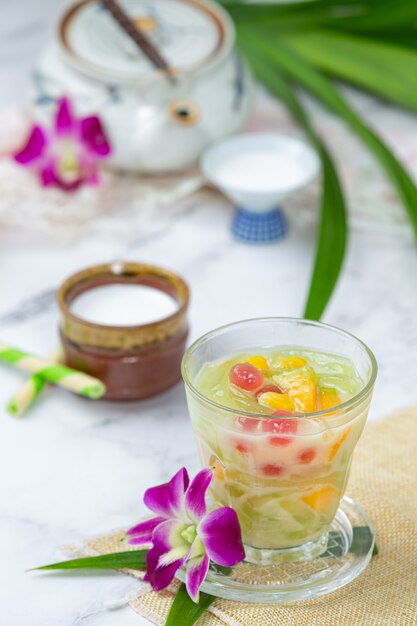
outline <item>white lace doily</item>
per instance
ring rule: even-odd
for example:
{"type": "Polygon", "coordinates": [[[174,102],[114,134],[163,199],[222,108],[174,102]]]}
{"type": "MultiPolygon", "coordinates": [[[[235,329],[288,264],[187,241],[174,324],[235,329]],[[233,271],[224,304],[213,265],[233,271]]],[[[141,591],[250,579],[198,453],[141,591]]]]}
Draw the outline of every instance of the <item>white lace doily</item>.
{"type": "Polygon", "coordinates": [[[73,193],[67,193],[57,188],[42,188],[33,172],[14,163],[11,159],[3,158],[0,162],[0,224],[39,231],[44,234],[70,239],[82,234],[111,232],[126,237],[151,230],[157,214],[160,227],[164,211],[168,206],[172,207],[169,214],[181,209],[181,200],[189,196],[203,185],[203,180],[198,171],[182,176],[147,178],[131,175],[114,174],[104,169],[101,173],[101,184],[97,187],[85,186],[73,193]]]}

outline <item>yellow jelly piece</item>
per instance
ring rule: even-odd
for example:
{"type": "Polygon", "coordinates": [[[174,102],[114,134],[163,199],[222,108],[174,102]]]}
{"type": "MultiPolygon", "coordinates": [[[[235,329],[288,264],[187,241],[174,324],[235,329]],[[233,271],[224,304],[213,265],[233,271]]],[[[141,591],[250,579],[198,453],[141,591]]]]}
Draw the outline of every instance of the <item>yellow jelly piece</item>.
{"type": "Polygon", "coordinates": [[[214,478],[218,480],[224,480],[225,478],[225,474],[223,465],[217,457],[217,456],[213,454],[210,456],[209,465],[212,467],[213,471],[214,478]]]}
{"type": "Polygon", "coordinates": [[[331,507],[334,502],[334,499],[338,496],[336,491],[331,485],[326,485],[326,486],[313,492],[306,495],[301,498],[303,502],[319,513],[324,513],[331,507]]]}
{"type": "Polygon", "coordinates": [[[294,411],[294,404],[288,395],[272,392],[266,392],[258,396],[258,402],[263,406],[276,410],[280,410],[292,412],[294,411]]]}
{"type": "Polygon", "coordinates": [[[266,358],[262,356],[254,356],[247,359],[246,358],[246,362],[261,370],[268,370],[269,368],[269,364],[266,358]]]}
{"type": "Polygon", "coordinates": [[[322,410],[330,409],[337,405],[341,403],[340,399],[337,393],[336,389],[328,387],[324,387],[320,389],[319,398],[319,409],[322,410]]]}
{"type": "Polygon", "coordinates": [[[282,359],[279,364],[282,369],[288,370],[297,369],[307,365],[307,360],[299,356],[290,356],[292,357],[287,357],[282,359]]]}
{"type": "Polygon", "coordinates": [[[224,472],[224,470],[222,465],[217,459],[215,460],[214,460],[212,464],[213,468],[213,472],[215,479],[223,481],[225,477],[224,472]]]}
{"type": "Polygon", "coordinates": [[[328,458],[330,462],[334,459],[343,443],[345,441],[349,434],[351,430],[351,428],[347,428],[342,434],[336,442],[331,446],[328,458]]]}

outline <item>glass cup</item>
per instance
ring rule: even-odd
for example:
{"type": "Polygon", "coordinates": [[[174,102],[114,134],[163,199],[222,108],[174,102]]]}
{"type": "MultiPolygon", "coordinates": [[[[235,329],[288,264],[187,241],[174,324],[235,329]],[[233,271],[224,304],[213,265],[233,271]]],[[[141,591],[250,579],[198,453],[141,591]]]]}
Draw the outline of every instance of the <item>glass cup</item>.
{"type": "Polygon", "coordinates": [[[353,451],[366,421],[377,372],[375,357],[365,344],[347,332],[322,323],[292,318],[264,318],[238,322],[217,329],[203,336],[190,347],[184,356],[182,367],[190,416],[203,466],[214,466],[211,496],[217,506],[233,506],[239,518],[248,561],[260,564],[293,560],[309,560],[326,551],[329,526],[335,516],[346,487],[353,451]],[[289,436],[289,445],[277,445],[270,433],[263,431],[261,421],[272,417],[227,408],[203,396],[195,387],[195,381],[202,367],[208,362],[225,359],[236,353],[247,352],[258,353],[271,348],[308,349],[344,357],[351,361],[363,383],[359,392],[350,399],[331,409],[302,414],[289,418],[297,420],[297,430],[289,436]]]}

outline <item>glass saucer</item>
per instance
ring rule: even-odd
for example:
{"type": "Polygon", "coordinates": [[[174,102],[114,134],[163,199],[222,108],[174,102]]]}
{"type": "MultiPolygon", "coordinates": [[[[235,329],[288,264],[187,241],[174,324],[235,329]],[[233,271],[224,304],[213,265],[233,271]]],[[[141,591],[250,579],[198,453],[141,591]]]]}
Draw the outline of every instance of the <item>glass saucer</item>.
{"type": "MultiPolygon", "coordinates": [[[[260,565],[244,562],[233,568],[224,568],[212,565],[201,588],[204,593],[227,599],[243,602],[272,603],[284,603],[309,599],[332,592],[351,582],[364,570],[371,559],[374,547],[374,532],[371,524],[365,513],[352,499],[345,497],[341,502],[339,509],[329,529],[327,548],[321,555],[308,561],[297,561],[260,565]]],[[[176,574],[180,580],[184,581],[185,573],[183,569],[176,574]]]]}

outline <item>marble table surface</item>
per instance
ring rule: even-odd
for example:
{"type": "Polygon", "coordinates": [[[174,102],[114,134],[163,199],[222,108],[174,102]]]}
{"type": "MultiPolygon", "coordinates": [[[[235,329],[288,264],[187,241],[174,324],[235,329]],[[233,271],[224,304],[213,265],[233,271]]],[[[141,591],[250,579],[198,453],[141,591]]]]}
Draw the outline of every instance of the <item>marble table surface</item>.
{"type": "MultiPolygon", "coordinates": [[[[43,575],[25,572],[28,568],[62,558],[61,545],[81,543],[85,538],[134,523],[145,510],[141,497],[145,487],[165,480],[182,464],[193,473],[199,465],[181,385],[150,401],[123,404],[87,401],[58,390],[48,390],[35,408],[24,419],[12,419],[2,407],[24,378],[19,372],[0,366],[0,552],[2,560],[0,571],[0,623],[10,626],[66,626],[82,624],[88,626],[138,626],[148,623],[126,607],[113,611],[108,609],[135,589],[135,581],[116,573],[43,575]]],[[[192,298],[190,311],[191,339],[216,326],[239,319],[263,316],[300,316],[302,312],[314,250],[314,228],[290,215],[290,235],[280,244],[256,248],[234,242],[228,232],[232,208],[225,202],[210,198],[198,203],[148,238],[140,233],[129,244],[108,234],[106,238],[86,237],[70,244],[47,242],[8,230],[0,230],[0,332],[2,340],[45,355],[56,346],[59,316],[52,294],[63,278],[87,264],[122,259],[162,264],[182,274],[191,286],[192,298]]],[[[375,420],[395,409],[417,400],[417,252],[410,236],[377,232],[365,228],[353,230],[343,275],[323,320],[342,327],[361,337],[375,352],[379,365],[379,373],[370,420],[375,420]]],[[[0,77],[11,76],[11,59],[15,61],[13,80],[0,105],[12,104],[21,100],[30,57],[41,39],[37,30],[35,41],[9,58],[0,44],[0,77]]],[[[28,21],[35,30],[48,22],[48,1],[37,2],[38,12],[30,12],[30,1],[22,0],[28,7],[28,21]]],[[[11,3],[9,27],[23,43],[26,30],[17,28],[18,13],[11,3]]]]}

